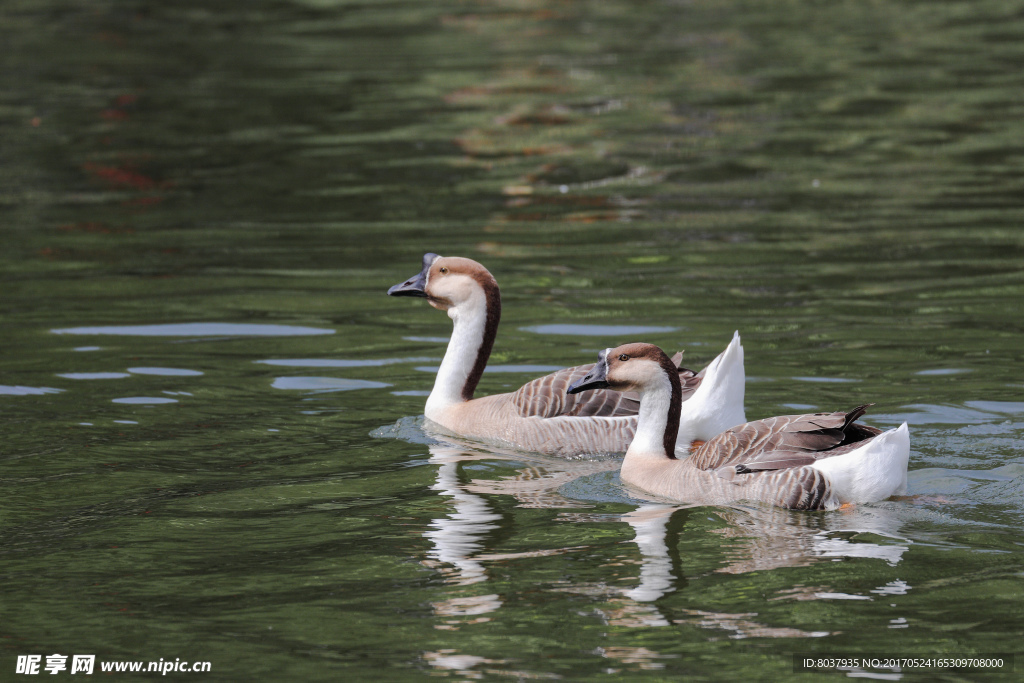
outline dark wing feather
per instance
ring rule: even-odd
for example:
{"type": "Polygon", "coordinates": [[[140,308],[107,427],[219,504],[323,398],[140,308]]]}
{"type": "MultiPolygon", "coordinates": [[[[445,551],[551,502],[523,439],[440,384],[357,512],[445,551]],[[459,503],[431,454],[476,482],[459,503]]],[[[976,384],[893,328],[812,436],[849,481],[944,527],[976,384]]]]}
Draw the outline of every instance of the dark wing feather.
{"type": "MultiPolygon", "coordinates": [[[[512,401],[521,416],[549,418],[561,416],[589,417],[593,416],[612,417],[637,415],[639,410],[639,396],[632,392],[620,392],[608,389],[592,390],[570,395],[565,392],[571,384],[581,379],[593,369],[594,363],[562,369],[529,382],[512,394],[512,401]]],[[[680,378],[683,384],[684,400],[696,390],[701,380],[691,371],[680,367],[680,378]]],[[[672,359],[677,367],[683,356],[678,352],[672,359]]]]}
{"type": "Polygon", "coordinates": [[[739,474],[753,472],[784,469],[808,465],[823,457],[830,457],[853,449],[862,441],[879,433],[878,429],[853,423],[866,412],[866,404],[851,411],[774,417],[737,426],[717,436],[699,447],[692,455],[695,466],[701,469],[714,469],[733,466],[739,474]]]}

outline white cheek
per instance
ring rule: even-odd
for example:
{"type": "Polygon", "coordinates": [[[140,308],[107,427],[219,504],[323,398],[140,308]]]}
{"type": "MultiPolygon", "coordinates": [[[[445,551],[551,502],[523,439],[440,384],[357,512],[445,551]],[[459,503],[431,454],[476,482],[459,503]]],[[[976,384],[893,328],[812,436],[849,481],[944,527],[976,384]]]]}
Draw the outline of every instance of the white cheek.
{"type": "Polygon", "coordinates": [[[647,361],[641,361],[638,365],[639,373],[638,371],[639,382],[646,385],[660,381],[664,371],[658,364],[647,361]]]}
{"type": "Polygon", "coordinates": [[[428,285],[430,295],[448,302],[453,306],[457,306],[473,297],[474,291],[480,289],[471,278],[461,275],[440,276],[428,285]]]}
{"type": "Polygon", "coordinates": [[[659,382],[664,372],[658,364],[649,361],[633,359],[625,362],[619,361],[616,365],[608,374],[608,382],[618,390],[641,390],[646,386],[652,386],[659,382]]]}

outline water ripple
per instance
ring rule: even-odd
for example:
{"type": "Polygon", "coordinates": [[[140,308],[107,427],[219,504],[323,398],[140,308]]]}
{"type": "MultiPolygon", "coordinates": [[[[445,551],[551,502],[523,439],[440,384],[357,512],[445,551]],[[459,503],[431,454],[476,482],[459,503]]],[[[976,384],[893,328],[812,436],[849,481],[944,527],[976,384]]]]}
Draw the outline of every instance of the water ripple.
{"type": "Polygon", "coordinates": [[[129,377],[129,373],[119,372],[95,372],[93,373],[61,373],[56,376],[64,378],[76,380],[118,379],[129,377]]]}
{"type": "Polygon", "coordinates": [[[17,386],[0,385],[0,395],[39,395],[61,393],[63,389],[47,387],[34,387],[15,385],[17,386]]]}
{"type": "Polygon", "coordinates": [[[151,397],[142,396],[138,397],[130,397],[116,398],[112,400],[113,403],[124,404],[147,405],[151,405],[177,403],[177,399],[162,397],[151,397]]]}
{"type": "Polygon", "coordinates": [[[411,357],[409,358],[367,359],[354,360],[340,359],[319,359],[315,358],[297,359],[273,359],[254,361],[255,363],[275,366],[296,367],[333,367],[337,368],[360,367],[376,367],[409,362],[426,362],[438,360],[436,358],[426,357],[411,357]]]}
{"type": "Polygon", "coordinates": [[[141,375],[174,376],[200,376],[204,374],[203,372],[194,370],[174,368],[156,367],[133,367],[128,369],[129,373],[141,375]]]}
{"type": "Polygon", "coordinates": [[[140,336],[172,337],[183,336],[192,337],[201,336],[267,336],[272,337],[334,334],[335,330],[329,329],[283,325],[220,323],[179,323],[175,324],[140,325],[134,326],[109,326],[64,328],[50,330],[55,334],[93,335],[140,336]]]}
{"type": "Polygon", "coordinates": [[[681,329],[677,327],[633,325],[602,325],[580,324],[547,324],[534,326],[520,327],[519,330],[547,335],[588,336],[599,337],[632,337],[638,335],[673,332],[681,329]]]}
{"type": "Polygon", "coordinates": [[[375,381],[325,377],[278,377],[272,384],[272,388],[287,390],[299,390],[320,393],[366,389],[385,388],[392,385],[375,381]]]}

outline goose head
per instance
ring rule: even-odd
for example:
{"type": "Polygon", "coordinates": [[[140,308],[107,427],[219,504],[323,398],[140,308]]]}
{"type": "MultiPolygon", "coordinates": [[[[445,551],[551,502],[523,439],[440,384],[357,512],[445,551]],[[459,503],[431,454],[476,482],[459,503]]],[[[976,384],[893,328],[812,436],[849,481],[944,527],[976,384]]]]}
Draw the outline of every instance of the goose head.
{"type": "Polygon", "coordinates": [[[669,357],[659,348],[651,344],[639,343],[632,343],[601,351],[598,356],[598,360],[591,372],[568,388],[567,393],[572,394],[587,390],[608,388],[618,391],[634,391],[643,395],[646,391],[655,387],[671,388],[671,379],[674,377],[678,385],[678,370],[669,357]]]}
{"type": "Polygon", "coordinates": [[[631,343],[600,352],[598,361],[590,373],[569,387],[567,392],[571,394],[590,389],[606,388],[621,391],[632,391],[640,394],[641,402],[636,432],[626,456],[637,455],[674,459],[675,442],[678,432],[682,394],[678,368],[660,348],[651,344],[631,343]]]}
{"type": "Polygon", "coordinates": [[[404,282],[393,286],[388,291],[389,296],[405,296],[426,298],[430,305],[440,310],[449,311],[470,306],[475,307],[484,307],[493,306],[498,294],[497,283],[489,271],[480,264],[468,258],[454,257],[445,257],[432,253],[426,253],[423,258],[421,272],[404,282]]]}
{"type": "Polygon", "coordinates": [[[423,258],[421,272],[388,290],[388,295],[426,298],[431,307],[445,311],[454,324],[453,332],[425,408],[425,416],[442,423],[446,410],[454,404],[471,400],[494,344],[501,313],[500,293],[495,279],[482,265],[470,259],[457,257],[444,257],[434,253],[426,253],[423,258]]]}

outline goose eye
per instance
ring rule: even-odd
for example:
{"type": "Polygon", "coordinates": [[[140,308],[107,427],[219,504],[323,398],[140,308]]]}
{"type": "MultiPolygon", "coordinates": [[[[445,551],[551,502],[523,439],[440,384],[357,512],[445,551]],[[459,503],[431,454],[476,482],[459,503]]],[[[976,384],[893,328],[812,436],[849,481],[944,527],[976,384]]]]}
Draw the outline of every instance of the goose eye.
{"type": "Polygon", "coordinates": [[[630,357],[626,354],[621,354],[618,358],[619,360],[624,362],[629,360],[630,357]]]}
{"type": "Polygon", "coordinates": [[[449,271],[450,270],[446,267],[441,267],[440,269],[440,273],[443,274],[447,274],[449,271]]]}

